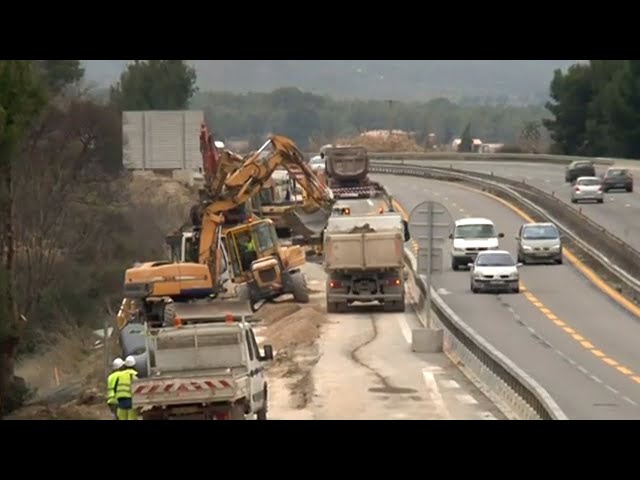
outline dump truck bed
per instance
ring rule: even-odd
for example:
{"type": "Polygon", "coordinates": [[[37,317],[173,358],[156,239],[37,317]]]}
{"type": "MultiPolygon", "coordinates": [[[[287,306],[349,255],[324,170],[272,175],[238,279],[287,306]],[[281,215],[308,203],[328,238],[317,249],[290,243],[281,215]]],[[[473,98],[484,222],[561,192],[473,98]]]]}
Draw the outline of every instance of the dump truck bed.
{"type": "Polygon", "coordinates": [[[338,147],[328,148],[324,151],[326,158],[326,171],[329,178],[341,181],[363,180],[368,175],[369,160],[367,150],[363,147],[338,147]]]}

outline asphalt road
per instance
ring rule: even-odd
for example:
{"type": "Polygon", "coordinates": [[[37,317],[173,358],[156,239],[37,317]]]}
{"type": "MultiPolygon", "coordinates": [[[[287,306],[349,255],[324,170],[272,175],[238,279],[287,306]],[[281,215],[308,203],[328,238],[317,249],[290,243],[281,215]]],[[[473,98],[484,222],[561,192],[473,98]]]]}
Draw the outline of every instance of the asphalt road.
{"type": "MultiPolygon", "coordinates": [[[[564,182],[565,165],[500,162],[460,162],[438,161],[413,161],[408,163],[446,167],[450,165],[457,169],[487,173],[494,172],[495,175],[511,179],[522,180],[549,193],[554,192],[556,196],[575,208],[581,208],[583,213],[591,219],[604,227],[627,243],[640,251],[640,189],[630,193],[623,191],[611,191],[605,194],[605,200],[603,204],[588,203],[572,204],[570,200],[570,185],[564,182]]],[[[604,173],[609,166],[596,165],[596,174],[604,173]]],[[[631,167],[635,178],[640,178],[640,161],[638,167],[631,167]]]]}
{"type": "MultiPolygon", "coordinates": [[[[419,354],[411,352],[411,330],[419,326],[418,320],[409,306],[404,313],[386,313],[376,306],[362,306],[341,314],[329,314],[322,328],[316,355],[308,351],[300,361],[315,360],[308,355],[319,356],[309,373],[313,394],[303,408],[292,408],[290,399],[295,393],[297,382],[293,382],[293,391],[286,384],[292,382],[287,378],[269,377],[270,401],[270,419],[367,420],[433,420],[456,419],[493,420],[506,418],[493,403],[463,375],[461,371],[443,354],[419,354]]],[[[319,306],[325,303],[324,289],[326,277],[320,265],[307,264],[304,269],[313,292],[310,302],[319,306]]],[[[261,326],[256,329],[259,343],[269,342],[261,326]]]]}
{"type": "MultiPolygon", "coordinates": [[[[637,339],[640,335],[640,322],[590,283],[567,262],[563,265],[534,265],[521,267],[521,278],[524,288],[520,294],[472,294],[469,288],[469,273],[465,271],[453,272],[445,256],[444,271],[434,275],[434,283],[444,299],[461,318],[540,383],[552,396],[571,419],[640,419],[640,376],[635,371],[640,368],[640,351],[637,347],[637,339]]],[[[429,199],[441,202],[448,208],[454,219],[472,216],[491,217],[499,231],[505,234],[500,246],[515,254],[515,236],[518,228],[524,221],[506,206],[482,194],[444,182],[399,176],[375,175],[374,179],[383,182],[408,212],[420,202],[429,199]]]]}

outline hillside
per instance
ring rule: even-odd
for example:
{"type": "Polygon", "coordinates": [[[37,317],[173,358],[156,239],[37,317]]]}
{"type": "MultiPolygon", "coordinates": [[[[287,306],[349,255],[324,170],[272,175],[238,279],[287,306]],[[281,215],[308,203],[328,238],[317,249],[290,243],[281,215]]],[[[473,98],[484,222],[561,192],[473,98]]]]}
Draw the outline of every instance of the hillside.
{"type": "MultiPolygon", "coordinates": [[[[303,90],[339,98],[359,98],[425,101],[437,97],[445,97],[467,103],[474,103],[487,97],[512,103],[541,103],[546,97],[554,69],[567,67],[576,60],[198,60],[192,62],[196,67],[201,91],[258,92],[267,92],[283,86],[296,86],[303,90]]],[[[87,79],[104,87],[116,80],[128,61],[122,60],[86,60],[87,79]]]]}

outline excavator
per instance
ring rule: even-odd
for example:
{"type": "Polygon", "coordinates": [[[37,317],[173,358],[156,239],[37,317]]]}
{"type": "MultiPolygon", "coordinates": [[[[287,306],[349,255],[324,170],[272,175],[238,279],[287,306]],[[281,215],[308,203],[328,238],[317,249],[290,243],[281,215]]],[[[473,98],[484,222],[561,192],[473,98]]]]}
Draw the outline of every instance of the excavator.
{"type": "Polygon", "coordinates": [[[278,167],[282,167],[293,175],[311,200],[320,207],[325,223],[331,213],[334,201],[331,190],[321,183],[307,164],[303,155],[291,140],[282,136],[274,135],[259,149],[243,158],[229,151],[218,152],[204,123],[201,132],[201,146],[205,184],[200,193],[200,203],[193,206],[190,213],[191,228],[166,238],[172,252],[170,261],[147,262],[135,265],[125,272],[124,299],[118,318],[119,326],[127,322],[127,316],[136,315],[142,321],[159,324],[171,324],[178,316],[182,321],[209,316],[214,311],[211,302],[226,291],[224,273],[233,284],[246,284],[250,309],[255,312],[264,302],[291,293],[298,302],[305,303],[309,300],[306,282],[301,270],[306,260],[304,249],[300,245],[282,246],[276,233],[274,222],[269,219],[260,219],[247,209],[247,202],[256,197],[278,167]]]}

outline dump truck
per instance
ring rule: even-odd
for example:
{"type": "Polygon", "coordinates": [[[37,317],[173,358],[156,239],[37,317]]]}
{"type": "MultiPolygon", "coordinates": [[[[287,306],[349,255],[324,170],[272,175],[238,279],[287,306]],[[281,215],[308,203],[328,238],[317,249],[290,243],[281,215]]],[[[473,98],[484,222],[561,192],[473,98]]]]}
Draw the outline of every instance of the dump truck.
{"type": "Polygon", "coordinates": [[[383,306],[384,310],[401,312],[405,310],[404,277],[404,266],[403,257],[404,243],[410,239],[407,223],[399,213],[392,211],[379,214],[354,215],[350,214],[334,214],[329,218],[323,239],[324,261],[324,268],[327,274],[326,293],[326,304],[328,313],[344,312],[353,302],[377,302],[383,306]]]}
{"type": "Polygon", "coordinates": [[[369,169],[369,158],[366,148],[358,146],[325,146],[321,151],[321,156],[326,160],[326,169],[327,183],[332,192],[335,199],[364,198],[374,199],[389,196],[381,184],[373,181],[368,177],[369,169]]]}
{"type": "Polygon", "coordinates": [[[269,345],[265,345],[262,352],[258,345],[251,324],[244,318],[238,318],[231,315],[222,322],[204,317],[184,324],[178,318],[171,327],[154,328],[147,324],[142,325],[147,355],[143,357],[147,364],[138,367],[139,376],[132,383],[132,399],[134,408],[138,409],[143,420],[193,419],[198,420],[243,420],[252,414],[259,420],[267,420],[268,387],[264,372],[265,363],[273,359],[273,348],[269,345]]]}

